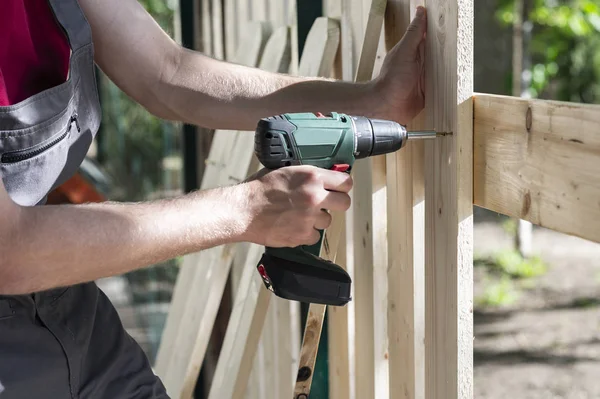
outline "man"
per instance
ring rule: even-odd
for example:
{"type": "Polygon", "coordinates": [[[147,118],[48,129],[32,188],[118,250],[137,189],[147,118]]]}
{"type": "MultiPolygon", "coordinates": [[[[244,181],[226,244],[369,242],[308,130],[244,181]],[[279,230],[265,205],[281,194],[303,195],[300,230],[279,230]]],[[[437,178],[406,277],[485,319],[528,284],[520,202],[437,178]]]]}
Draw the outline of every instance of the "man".
{"type": "Polygon", "coordinates": [[[358,84],[314,78],[287,76],[215,60],[202,54],[181,48],[166,35],[136,0],[13,0],[0,2],[0,232],[0,366],[1,398],[167,398],[163,385],[153,373],[140,347],[125,332],[113,307],[92,281],[99,278],[127,272],[174,257],[227,243],[243,241],[272,246],[291,246],[316,243],[319,229],[327,228],[332,220],[326,210],[347,211],[352,180],[347,174],[300,165],[259,173],[241,184],[191,193],[175,199],[138,203],[111,203],[76,205],[44,205],[47,193],[70,177],[78,168],[99,126],[100,114],[93,69],[94,62],[129,95],[156,116],[217,129],[253,130],[258,118],[288,112],[336,111],[408,122],[423,108],[423,40],[426,28],[425,12],[421,8],[402,41],[388,55],[378,79],[358,84]]]}

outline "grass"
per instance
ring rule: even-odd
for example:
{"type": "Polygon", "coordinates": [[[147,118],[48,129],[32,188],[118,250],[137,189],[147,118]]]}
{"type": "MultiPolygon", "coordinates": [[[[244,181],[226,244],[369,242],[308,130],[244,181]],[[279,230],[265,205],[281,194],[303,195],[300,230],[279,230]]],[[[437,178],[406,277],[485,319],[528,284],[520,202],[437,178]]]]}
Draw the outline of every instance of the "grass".
{"type": "Polygon", "coordinates": [[[514,283],[508,276],[503,276],[499,281],[495,281],[492,283],[486,283],[485,293],[475,300],[479,306],[485,306],[498,307],[510,305],[516,302],[519,297],[519,292],[514,283]]]}
{"type": "Polygon", "coordinates": [[[474,259],[474,267],[485,267],[490,272],[499,275],[505,275],[511,278],[520,279],[526,279],[541,276],[547,272],[547,264],[538,256],[533,256],[525,259],[517,250],[504,250],[488,257],[479,256],[474,259]]]}
{"type": "Polygon", "coordinates": [[[479,305],[497,307],[509,305],[514,303],[518,299],[520,290],[534,287],[535,283],[534,278],[541,276],[547,272],[547,264],[538,256],[533,256],[525,259],[518,250],[504,250],[487,257],[479,256],[475,258],[474,267],[481,267],[485,268],[487,278],[485,284],[484,294],[476,300],[479,305]]]}

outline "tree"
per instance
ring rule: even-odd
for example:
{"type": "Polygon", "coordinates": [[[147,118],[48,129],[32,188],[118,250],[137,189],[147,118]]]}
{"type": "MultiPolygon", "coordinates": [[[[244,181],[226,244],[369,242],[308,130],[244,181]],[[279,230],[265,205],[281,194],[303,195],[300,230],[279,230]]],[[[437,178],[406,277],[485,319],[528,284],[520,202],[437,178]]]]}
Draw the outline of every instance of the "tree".
{"type": "MultiPolygon", "coordinates": [[[[526,19],[532,24],[531,42],[529,46],[532,63],[532,69],[523,71],[531,77],[531,84],[527,89],[531,97],[585,103],[600,103],[600,5],[598,0],[532,0],[532,5],[526,19]]],[[[515,21],[514,0],[499,0],[499,6],[496,14],[498,19],[505,24],[511,24],[515,21]]]]}

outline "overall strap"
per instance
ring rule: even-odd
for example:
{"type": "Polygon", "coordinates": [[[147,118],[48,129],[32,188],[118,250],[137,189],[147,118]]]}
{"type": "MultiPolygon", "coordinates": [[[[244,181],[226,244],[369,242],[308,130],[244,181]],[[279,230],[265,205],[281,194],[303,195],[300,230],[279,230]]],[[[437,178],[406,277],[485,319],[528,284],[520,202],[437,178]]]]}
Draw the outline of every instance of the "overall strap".
{"type": "Polygon", "coordinates": [[[65,31],[71,46],[73,53],[91,43],[92,39],[90,27],[77,0],[48,0],[51,6],[56,18],[65,31]]]}

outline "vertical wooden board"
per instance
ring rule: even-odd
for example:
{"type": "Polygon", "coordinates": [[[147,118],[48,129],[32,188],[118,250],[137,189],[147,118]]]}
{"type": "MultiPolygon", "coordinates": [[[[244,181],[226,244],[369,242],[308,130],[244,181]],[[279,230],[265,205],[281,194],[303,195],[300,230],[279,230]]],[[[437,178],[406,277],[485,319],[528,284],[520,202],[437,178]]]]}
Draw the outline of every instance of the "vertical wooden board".
{"type": "MultiPolygon", "coordinates": [[[[355,301],[356,321],[355,325],[356,355],[355,365],[357,378],[356,385],[357,398],[374,398],[379,394],[385,396],[387,392],[387,360],[385,356],[385,348],[381,354],[376,349],[376,343],[382,347],[386,347],[385,330],[385,308],[386,298],[375,292],[375,276],[384,278],[387,267],[386,212],[385,157],[380,156],[356,161],[353,171],[354,175],[353,206],[354,245],[355,301]],[[385,386],[376,387],[376,380],[382,380],[385,386]]],[[[382,29],[386,4],[386,0],[372,0],[353,5],[363,10],[370,4],[366,26],[355,26],[353,31],[364,31],[360,54],[355,80],[360,82],[370,80],[374,73],[374,66],[382,29]]]]}
{"type": "Polygon", "coordinates": [[[252,8],[252,19],[258,21],[269,21],[268,6],[268,0],[251,0],[250,4],[252,8]]]}
{"type": "Polygon", "coordinates": [[[426,397],[438,399],[471,398],[473,394],[473,221],[472,183],[473,109],[472,103],[473,83],[473,0],[458,0],[453,2],[427,1],[428,10],[426,108],[426,123],[429,128],[453,132],[453,136],[447,136],[425,144],[426,239],[425,243],[426,291],[426,397]]]}
{"type": "MultiPolygon", "coordinates": [[[[330,77],[340,40],[340,31],[339,22],[332,18],[320,17],[315,20],[307,37],[305,47],[317,51],[304,52],[299,64],[298,74],[302,76],[313,76],[330,77]]],[[[322,331],[323,322],[327,306],[316,304],[310,304],[303,336],[298,368],[302,369],[306,368],[310,370],[309,378],[296,380],[294,388],[294,398],[309,394],[312,383],[312,372],[314,368],[322,331]]],[[[339,242],[339,234],[342,228],[342,220],[337,212],[332,212],[333,222],[326,231],[320,253],[320,257],[334,261],[339,242]]]]}
{"type": "MultiPolygon", "coordinates": [[[[235,0],[236,16],[235,24],[237,25],[237,29],[236,42],[238,47],[242,39],[242,32],[244,32],[244,27],[251,19],[251,18],[248,0],[235,0]]],[[[237,52],[237,46],[236,49],[237,52]]]]}
{"type": "MultiPolygon", "coordinates": [[[[299,397],[308,396],[310,392],[312,381],[312,372],[315,363],[326,307],[311,303],[306,325],[300,359],[300,370],[307,369],[309,377],[300,379],[296,383],[294,394],[299,397]]],[[[332,251],[337,252],[340,232],[342,231],[344,223],[343,217],[333,215],[332,223],[326,233],[320,256],[325,259],[335,261],[335,255],[332,251]]],[[[383,15],[379,18],[371,18],[364,35],[365,41],[361,47],[377,46],[381,30],[381,25],[377,25],[377,20],[383,21],[383,15]]],[[[375,60],[373,58],[370,63],[362,61],[365,68],[358,71],[357,76],[368,76],[364,80],[369,79],[372,73],[372,68],[375,60]]],[[[371,11],[377,12],[379,4],[386,0],[376,0],[372,5],[371,11]]],[[[363,360],[358,358],[358,353],[363,350],[358,344],[356,348],[357,356],[356,364],[360,364],[363,360]]],[[[357,328],[357,341],[358,339],[358,331],[363,331],[369,335],[369,326],[357,328]]],[[[373,373],[368,373],[365,378],[370,380],[367,384],[373,386],[373,373]]],[[[371,196],[371,184],[367,186],[369,201],[371,196]]],[[[372,318],[373,309],[371,306],[368,318],[372,318]]],[[[372,341],[366,341],[365,345],[372,347],[372,341]]],[[[352,173],[356,174],[356,163],[352,173]]],[[[374,396],[374,389],[368,396],[374,396]]],[[[373,363],[372,356],[366,356],[371,359],[370,363],[373,363]]],[[[370,178],[370,171],[366,175],[370,178]]],[[[371,207],[367,212],[371,214],[371,207]]],[[[355,293],[359,292],[355,286],[355,293]]],[[[359,394],[357,383],[357,396],[359,394]]],[[[362,375],[357,380],[363,379],[362,375]]],[[[373,289],[371,284],[371,295],[373,289]]],[[[371,277],[372,282],[372,273],[369,273],[371,277]]]]}
{"type": "MultiPolygon", "coordinates": [[[[354,349],[351,329],[353,326],[350,321],[349,306],[343,307],[328,307],[329,316],[328,321],[328,334],[329,388],[329,399],[351,399],[355,398],[354,392],[353,363],[350,363],[354,353],[354,349]]],[[[346,226],[344,225],[341,234],[336,259],[337,264],[343,267],[347,264],[346,226]]]]}
{"type": "MultiPolygon", "coordinates": [[[[353,339],[354,333],[353,320],[354,302],[352,301],[343,307],[328,307],[328,345],[329,399],[354,399],[354,367],[352,362],[354,355],[354,343],[353,339]]],[[[352,248],[352,244],[348,242],[352,235],[347,235],[348,225],[348,215],[345,213],[336,259],[336,263],[347,270],[352,278],[353,272],[347,256],[348,248],[352,248]]],[[[346,59],[343,50],[344,43],[352,38],[344,35],[344,29],[340,26],[341,37],[331,77],[337,79],[353,81],[352,66],[344,76],[343,71],[343,62],[351,62],[351,59],[346,59]]],[[[323,12],[325,16],[335,19],[341,22],[343,17],[342,0],[326,0],[323,5],[323,12]]]]}
{"type": "MultiPolygon", "coordinates": [[[[386,399],[390,397],[389,347],[388,330],[388,271],[389,267],[388,250],[389,231],[388,222],[388,212],[387,155],[373,157],[372,171],[373,263],[373,298],[374,358],[374,379],[375,399],[386,399]]],[[[382,63],[377,61],[384,58],[386,54],[385,30],[381,29],[378,46],[373,46],[376,50],[375,54],[364,53],[362,56],[374,60],[372,77],[379,75],[382,63]]],[[[378,4],[380,8],[370,13],[369,17],[378,26],[383,26],[385,11],[389,5],[389,0],[387,6],[385,2],[378,4]]]]}
{"type": "Polygon", "coordinates": [[[211,6],[212,30],[213,53],[212,55],[213,57],[221,60],[225,59],[223,27],[224,22],[223,17],[222,0],[212,0],[211,6]]]}
{"type": "Polygon", "coordinates": [[[210,1],[212,0],[194,0],[196,8],[200,14],[201,25],[200,23],[196,28],[196,43],[202,43],[203,52],[210,56],[212,56],[214,52],[213,50],[212,31],[212,23],[210,1]]]}
{"type": "Polygon", "coordinates": [[[224,0],[224,16],[223,27],[225,31],[225,37],[224,41],[225,45],[225,60],[232,60],[236,52],[238,43],[238,28],[239,30],[237,11],[237,4],[236,0],[224,0]]]}
{"type": "MultiPolygon", "coordinates": [[[[387,155],[388,217],[388,246],[389,252],[388,287],[389,365],[390,378],[389,383],[390,398],[424,398],[423,374],[424,370],[423,336],[424,332],[424,285],[423,281],[424,269],[424,238],[423,147],[422,142],[409,142],[401,151],[387,155]]],[[[386,17],[386,46],[389,50],[400,40],[405,33],[415,12],[418,1],[398,0],[389,2],[386,17]]],[[[408,129],[421,129],[421,115],[407,125],[408,129]]]]}

